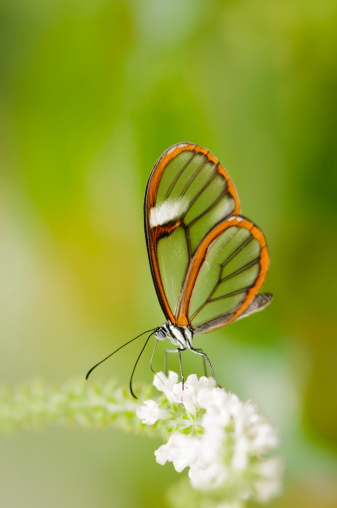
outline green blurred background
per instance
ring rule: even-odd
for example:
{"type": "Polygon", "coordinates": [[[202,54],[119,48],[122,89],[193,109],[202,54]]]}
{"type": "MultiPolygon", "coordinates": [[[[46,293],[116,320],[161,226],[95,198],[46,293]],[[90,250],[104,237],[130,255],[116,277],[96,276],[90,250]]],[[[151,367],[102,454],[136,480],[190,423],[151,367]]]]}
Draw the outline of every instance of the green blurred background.
{"type": "MultiPolygon", "coordinates": [[[[0,5],[0,120],[1,142],[0,235],[0,371],[3,382],[13,384],[39,377],[49,383],[83,376],[91,365],[140,332],[164,322],[152,283],[143,232],[143,196],[148,176],[159,155],[173,143],[188,141],[208,147],[221,161],[235,182],[244,213],[263,229],[270,247],[271,265],[264,289],[275,293],[273,304],[265,311],[195,341],[206,350],[221,383],[244,399],[251,398],[281,431],[280,451],[286,463],[284,496],[270,504],[274,507],[337,507],[337,332],[336,328],[337,166],[337,0],[229,1],[211,0],[3,0],[0,5]]],[[[155,463],[153,452],[159,443],[113,430],[103,432],[55,429],[36,434],[28,432],[2,440],[0,450],[1,506],[157,507],[165,505],[165,490],[180,478],[170,465],[162,467],[155,463]]],[[[141,343],[130,346],[93,374],[96,380],[116,376],[121,384],[126,384],[141,343]]],[[[151,382],[147,352],[135,377],[151,382]]],[[[188,354],[184,357],[185,372],[200,371],[199,360],[188,354]]],[[[155,368],[163,368],[159,356],[155,368]]]]}

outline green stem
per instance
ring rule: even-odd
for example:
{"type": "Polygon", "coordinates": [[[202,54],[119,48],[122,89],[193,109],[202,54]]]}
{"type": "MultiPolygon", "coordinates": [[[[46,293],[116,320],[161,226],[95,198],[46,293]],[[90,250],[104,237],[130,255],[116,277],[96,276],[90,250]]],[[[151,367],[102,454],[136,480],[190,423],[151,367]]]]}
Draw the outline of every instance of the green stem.
{"type": "Polygon", "coordinates": [[[106,384],[94,385],[84,381],[73,380],[61,385],[48,385],[40,381],[35,381],[14,387],[0,387],[0,435],[23,429],[39,429],[54,425],[69,427],[96,428],[104,428],[112,425],[121,428],[125,431],[131,431],[137,433],[146,433],[150,435],[154,433],[151,427],[143,425],[135,413],[137,408],[143,400],[153,397],[152,388],[147,386],[138,387],[139,400],[134,400],[126,387],[119,387],[113,382],[107,382],[106,384]]]}

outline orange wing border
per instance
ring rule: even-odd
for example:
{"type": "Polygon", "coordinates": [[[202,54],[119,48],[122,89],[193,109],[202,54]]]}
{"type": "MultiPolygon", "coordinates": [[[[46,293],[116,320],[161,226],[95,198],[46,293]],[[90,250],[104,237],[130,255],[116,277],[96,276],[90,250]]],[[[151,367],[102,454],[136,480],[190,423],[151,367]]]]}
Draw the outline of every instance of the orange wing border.
{"type": "Polygon", "coordinates": [[[178,326],[189,326],[190,324],[188,317],[189,306],[193,290],[198,275],[209,248],[220,234],[230,227],[235,226],[242,228],[248,229],[252,235],[259,243],[261,247],[260,258],[260,272],[253,286],[249,288],[247,297],[242,305],[235,313],[233,317],[224,324],[219,326],[219,328],[233,322],[249,305],[261,287],[266,276],[269,266],[269,255],[265,238],[261,230],[253,223],[248,219],[241,216],[232,215],[214,227],[203,240],[198,247],[193,257],[187,272],[181,294],[181,298],[178,307],[178,316],[176,322],[178,326]]]}
{"type": "MultiPolygon", "coordinates": [[[[165,315],[172,323],[178,322],[171,309],[168,302],[161,279],[157,255],[157,242],[163,236],[171,233],[174,229],[180,225],[179,221],[169,226],[159,226],[151,227],[149,221],[150,211],[155,205],[157,193],[161,178],[166,167],[177,155],[184,151],[189,151],[204,154],[209,160],[215,164],[219,173],[224,176],[227,182],[229,192],[233,197],[235,204],[235,208],[231,215],[240,214],[240,202],[234,185],[230,177],[225,169],[214,155],[207,149],[198,145],[186,142],[173,145],[164,152],[157,161],[148,179],[145,195],[144,206],[144,224],[147,247],[151,271],[158,299],[165,315]]],[[[201,246],[209,235],[207,235],[197,249],[197,253],[201,246]]],[[[187,274],[190,271],[191,263],[187,270],[187,274]]],[[[215,226],[211,231],[219,226],[215,226]]]]}

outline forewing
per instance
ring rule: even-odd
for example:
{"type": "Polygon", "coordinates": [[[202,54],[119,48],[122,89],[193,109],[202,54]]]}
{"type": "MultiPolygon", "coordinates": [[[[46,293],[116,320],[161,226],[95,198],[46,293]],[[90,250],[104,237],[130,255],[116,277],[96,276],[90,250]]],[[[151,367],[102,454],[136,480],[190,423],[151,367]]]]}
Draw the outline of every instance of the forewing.
{"type": "Polygon", "coordinates": [[[235,188],[226,171],[215,157],[206,149],[190,143],[180,143],[169,148],[158,160],[148,180],[144,204],[145,230],[151,270],[159,301],[167,318],[175,323],[178,312],[178,302],[190,263],[201,242],[213,227],[233,213],[239,213],[240,209],[239,201],[235,188]]]}
{"type": "Polygon", "coordinates": [[[241,216],[232,216],[217,225],[203,240],[194,255],[185,278],[181,295],[178,304],[178,315],[177,324],[181,326],[190,326],[196,334],[211,331],[231,322],[240,317],[256,311],[268,304],[272,297],[259,298],[254,302],[254,298],[261,286],[268,270],[269,258],[265,239],[262,232],[249,220],[241,216]]]}

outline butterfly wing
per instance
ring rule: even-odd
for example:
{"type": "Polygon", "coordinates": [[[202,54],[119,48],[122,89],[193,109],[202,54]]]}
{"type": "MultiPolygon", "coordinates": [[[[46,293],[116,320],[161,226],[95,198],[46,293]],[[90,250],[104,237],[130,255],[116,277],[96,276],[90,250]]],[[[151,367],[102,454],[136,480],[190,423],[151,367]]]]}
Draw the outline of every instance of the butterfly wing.
{"type": "Polygon", "coordinates": [[[181,143],[171,147],[162,154],[150,175],[146,190],[144,206],[145,228],[147,246],[153,280],[162,309],[167,319],[174,323],[178,315],[184,283],[193,257],[209,232],[217,224],[234,213],[238,214],[240,210],[239,200],[234,186],[228,174],[216,158],[206,149],[190,143],[181,143]]]}
{"type": "Polygon", "coordinates": [[[268,306],[273,298],[273,295],[270,293],[261,293],[263,294],[258,294],[254,297],[252,301],[241,313],[235,320],[238,320],[248,316],[254,313],[262,310],[268,306]]]}
{"type": "Polygon", "coordinates": [[[265,239],[263,233],[249,220],[241,216],[230,216],[212,229],[200,244],[192,259],[187,272],[178,304],[177,324],[181,326],[190,326],[195,334],[208,332],[223,326],[237,319],[263,309],[271,302],[272,294],[257,295],[267,273],[269,262],[269,257],[265,239]]]}

